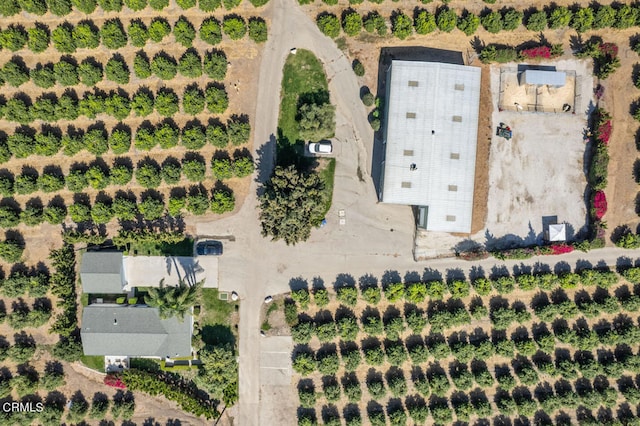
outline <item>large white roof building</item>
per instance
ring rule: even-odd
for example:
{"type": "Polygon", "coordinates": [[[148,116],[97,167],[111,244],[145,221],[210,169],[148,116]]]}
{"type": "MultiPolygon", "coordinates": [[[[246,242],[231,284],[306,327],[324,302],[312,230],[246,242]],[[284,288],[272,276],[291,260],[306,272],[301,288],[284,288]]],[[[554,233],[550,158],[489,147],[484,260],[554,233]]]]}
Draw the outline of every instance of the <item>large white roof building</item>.
{"type": "Polygon", "coordinates": [[[387,75],[387,82],[385,140],[386,145],[381,184],[381,201],[387,203],[402,204],[428,207],[426,230],[463,233],[471,233],[480,91],[481,68],[453,64],[394,60],[387,75]]]}

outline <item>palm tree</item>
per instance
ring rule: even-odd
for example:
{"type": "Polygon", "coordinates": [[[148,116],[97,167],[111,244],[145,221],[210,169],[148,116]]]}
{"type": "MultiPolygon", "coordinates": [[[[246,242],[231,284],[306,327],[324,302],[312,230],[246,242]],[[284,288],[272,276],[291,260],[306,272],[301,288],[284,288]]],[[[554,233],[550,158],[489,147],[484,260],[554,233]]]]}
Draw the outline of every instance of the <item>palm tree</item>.
{"type": "Polygon", "coordinates": [[[162,280],[159,287],[155,288],[150,288],[147,295],[145,295],[144,300],[147,305],[153,307],[158,308],[160,318],[165,319],[175,316],[182,321],[184,317],[195,304],[197,300],[199,290],[202,285],[202,281],[190,286],[181,280],[177,286],[164,287],[164,280],[162,280]]]}

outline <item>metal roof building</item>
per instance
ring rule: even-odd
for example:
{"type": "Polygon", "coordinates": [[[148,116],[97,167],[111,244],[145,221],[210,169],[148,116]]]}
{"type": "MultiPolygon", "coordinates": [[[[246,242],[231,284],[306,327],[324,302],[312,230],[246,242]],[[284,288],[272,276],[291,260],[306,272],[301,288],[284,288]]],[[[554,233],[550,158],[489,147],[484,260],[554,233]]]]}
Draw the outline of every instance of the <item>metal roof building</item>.
{"type": "Polygon", "coordinates": [[[480,92],[480,68],[453,64],[394,60],[387,75],[387,99],[385,135],[385,159],[382,172],[381,202],[427,207],[426,230],[448,232],[471,233],[480,92]]]}
{"type": "Polygon", "coordinates": [[[563,87],[566,83],[566,72],[530,69],[527,69],[520,74],[520,84],[547,85],[557,87],[563,87]]]}
{"type": "Polygon", "coordinates": [[[125,282],[122,252],[114,252],[100,251],[98,252],[87,252],[82,255],[81,263],[80,276],[84,293],[95,293],[112,294],[123,293],[123,289],[125,282]]]}
{"type": "Polygon", "coordinates": [[[157,308],[138,306],[95,304],[84,308],[82,317],[81,334],[84,355],[99,355],[157,357],[167,357],[189,356],[191,351],[192,316],[187,314],[182,322],[176,318],[161,319],[157,308]]]}

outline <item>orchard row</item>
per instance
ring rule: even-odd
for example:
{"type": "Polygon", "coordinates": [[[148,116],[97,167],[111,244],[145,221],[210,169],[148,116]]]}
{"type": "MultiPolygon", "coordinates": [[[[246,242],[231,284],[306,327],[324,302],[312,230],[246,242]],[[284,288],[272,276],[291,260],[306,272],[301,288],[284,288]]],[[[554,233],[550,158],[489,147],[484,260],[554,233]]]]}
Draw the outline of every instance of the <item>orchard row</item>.
{"type": "MultiPolygon", "coordinates": [[[[0,163],[5,163],[12,158],[26,158],[32,155],[53,156],[61,151],[68,156],[72,156],[84,150],[97,156],[105,154],[110,151],[114,154],[122,154],[130,151],[132,140],[131,129],[122,123],[112,128],[109,135],[101,123],[97,123],[84,132],[77,130],[72,130],[63,135],[59,128],[44,125],[39,133],[32,128],[21,125],[12,135],[6,136],[6,140],[0,140],[0,163]]],[[[197,120],[192,120],[180,130],[172,120],[167,119],[155,126],[145,121],[137,130],[134,139],[136,150],[148,151],[159,145],[163,150],[181,145],[190,150],[199,150],[208,143],[224,149],[230,142],[235,146],[248,142],[251,129],[247,120],[243,117],[234,116],[227,121],[226,125],[212,120],[206,127],[197,120]]]]}

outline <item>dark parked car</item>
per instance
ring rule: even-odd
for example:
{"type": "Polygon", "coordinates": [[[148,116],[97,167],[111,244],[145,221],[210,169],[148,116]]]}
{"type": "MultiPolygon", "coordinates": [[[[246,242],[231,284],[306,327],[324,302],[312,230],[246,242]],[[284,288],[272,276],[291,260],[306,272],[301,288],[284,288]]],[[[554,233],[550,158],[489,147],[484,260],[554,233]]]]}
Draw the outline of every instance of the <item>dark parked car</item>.
{"type": "Polygon", "coordinates": [[[210,240],[202,241],[197,243],[196,247],[196,251],[197,255],[222,255],[223,251],[223,246],[220,241],[210,240]]]}

